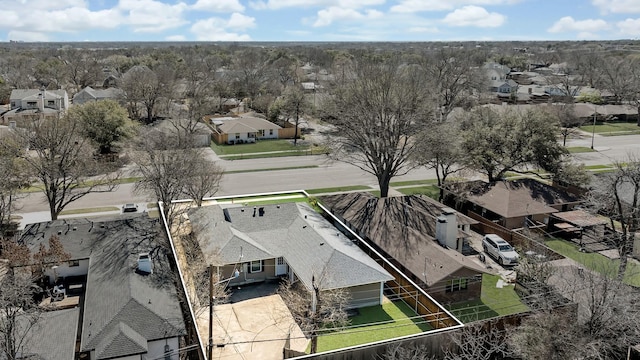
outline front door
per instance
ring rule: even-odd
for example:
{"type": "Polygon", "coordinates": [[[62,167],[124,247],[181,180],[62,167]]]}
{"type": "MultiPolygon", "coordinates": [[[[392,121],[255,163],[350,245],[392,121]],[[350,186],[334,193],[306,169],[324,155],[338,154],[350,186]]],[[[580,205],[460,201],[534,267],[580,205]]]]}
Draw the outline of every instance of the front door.
{"type": "Polygon", "coordinates": [[[283,275],[287,273],[287,265],[283,257],[278,257],[276,260],[275,274],[276,276],[283,275]]]}

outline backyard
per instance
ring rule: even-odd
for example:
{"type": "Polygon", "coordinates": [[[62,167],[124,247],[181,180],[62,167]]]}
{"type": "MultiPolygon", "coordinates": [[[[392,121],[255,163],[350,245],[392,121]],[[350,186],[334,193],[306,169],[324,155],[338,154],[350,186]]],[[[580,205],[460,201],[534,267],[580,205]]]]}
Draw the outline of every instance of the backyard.
{"type": "MultiPolygon", "coordinates": [[[[597,253],[579,252],[579,245],[560,239],[545,240],[545,245],[557,252],[583,265],[587,268],[607,276],[616,276],[619,264],[619,260],[613,260],[597,253]]],[[[640,265],[635,261],[631,260],[628,263],[625,275],[624,282],[635,287],[640,287],[640,265]]]]}
{"type": "Polygon", "coordinates": [[[318,337],[318,352],[325,351],[378,341],[403,336],[410,335],[430,330],[433,328],[420,317],[407,305],[401,301],[386,302],[382,305],[367,307],[358,309],[359,314],[350,318],[351,322],[350,326],[346,329],[341,331],[329,331],[318,337]]]}
{"type": "Polygon", "coordinates": [[[528,307],[522,303],[512,284],[505,284],[500,288],[496,286],[501,277],[497,275],[484,274],[482,280],[481,300],[453,304],[447,308],[459,319],[464,323],[501,316],[509,315],[529,311],[528,307]]]}

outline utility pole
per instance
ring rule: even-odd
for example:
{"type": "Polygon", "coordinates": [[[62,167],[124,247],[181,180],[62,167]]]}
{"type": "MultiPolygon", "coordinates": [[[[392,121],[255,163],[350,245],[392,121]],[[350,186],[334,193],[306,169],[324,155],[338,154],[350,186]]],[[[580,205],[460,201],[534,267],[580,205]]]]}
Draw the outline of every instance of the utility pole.
{"type": "Polygon", "coordinates": [[[214,294],[213,288],[214,284],[213,279],[213,265],[209,265],[209,275],[208,273],[209,279],[209,338],[208,351],[208,355],[207,359],[210,360],[212,359],[213,339],[213,333],[212,329],[213,325],[213,292],[214,294]]]}

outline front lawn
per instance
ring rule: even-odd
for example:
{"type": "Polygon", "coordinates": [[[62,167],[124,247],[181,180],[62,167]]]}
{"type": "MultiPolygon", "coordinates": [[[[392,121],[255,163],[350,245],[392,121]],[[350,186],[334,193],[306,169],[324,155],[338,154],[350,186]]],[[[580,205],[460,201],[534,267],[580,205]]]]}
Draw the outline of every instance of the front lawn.
{"type": "Polygon", "coordinates": [[[577,146],[575,147],[569,147],[566,149],[570,152],[568,153],[579,153],[594,152],[595,150],[590,148],[590,147],[577,146]]]}
{"type": "Polygon", "coordinates": [[[224,145],[218,145],[213,142],[211,143],[211,147],[217,155],[235,155],[253,153],[258,153],[280,151],[301,151],[306,150],[310,147],[307,145],[300,145],[294,146],[291,140],[283,140],[276,139],[272,140],[260,140],[254,143],[230,145],[222,144],[224,145]]]}
{"type": "MultiPolygon", "coordinates": [[[[545,240],[545,245],[557,252],[583,265],[587,268],[607,276],[616,276],[619,265],[619,260],[613,260],[597,253],[593,253],[579,252],[579,245],[560,239],[545,240]]],[[[640,267],[636,262],[628,261],[624,282],[633,286],[640,287],[640,267]]]]}
{"type": "Polygon", "coordinates": [[[407,305],[401,301],[388,302],[381,305],[362,308],[359,309],[359,314],[351,318],[351,325],[345,330],[326,333],[318,337],[318,352],[326,351],[373,342],[403,336],[415,334],[430,330],[433,328],[420,317],[407,305]]]}
{"type": "Polygon", "coordinates": [[[423,186],[411,187],[406,187],[395,189],[405,195],[425,195],[433,199],[438,200],[440,193],[440,189],[435,185],[427,185],[423,186]]]}
{"type": "MultiPolygon", "coordinates": [[[[608,122],[600,123],[598,122],[595,126],[595,133],[603,135],[613,135],[612,133],[621,135],[625,135],[637,133],[640,133],[640,127],[634,122],[630,123],[624,122],[606,123],[608,122]]],[[[584,131],[589,133],[593,132],[594,127],[592,123],[591,125],[584,125],[579,128],[584,131]]]]}
{"type": "Polygon", "coordinates": [[[496,288],[497,281],[501,279],[499,275],[483,274],[482,282],[481,299],[479,300],[454,304],[448,307],[452,314],[464,323],[501,316],[509,315],[529,311],[528,307],[522,303],[512,284],[504,284],[502,288],[496,288]]]}
{"type": "Polygon", "coordinates": [[[351,191],[355,191],[366,190],[372,189],[368,186],[360,185],[354,185],[352,186],[347,186],[327,188],[323,188],[309,189],[305,191],[309,194],[316,194],[335,193],[351,191]]]}

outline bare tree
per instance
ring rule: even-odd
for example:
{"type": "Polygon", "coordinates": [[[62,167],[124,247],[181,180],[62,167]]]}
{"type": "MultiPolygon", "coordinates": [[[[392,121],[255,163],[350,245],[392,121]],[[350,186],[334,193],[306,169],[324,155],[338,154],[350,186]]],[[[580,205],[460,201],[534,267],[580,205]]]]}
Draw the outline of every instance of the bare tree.
{"type": "Polygon", "coordinates": [[[613,240],[619,252],[620,260],[617,275],[618,280],[623,280],[627,269],[628,257],[632,254],[636,233],[640,224],[640,160],[630,155],[625,163],[617,162],[615,166],[615,172],[602,174],[594,184],[589,196],[589,204],[594,211],[602,213],[610,217],[611,221],[610,225],[614,231],[613,240]]]}
{"type": "Polygon", "coordinates": [[[490,321],[478,322],[467,325],[459,331],[450,333],[449,337],[454,345],[451,349],[445,348],[445,360],[489,360],[506,356],[508,349],[505,339],[506,335],[498,321],[490,321]]]}
{"type": "MultiPolygon", "coordinates": [[[[460,171],[465,167],[462,163],[463,155],[460,150],[460,141],[458,125],[454,120],[441,123],[436,123],[421,132],[416,138],[417,145],[414,154],[414,161],[418,164],[435,170],[439,187],[446,182],[448,176],[460,171]]],[[[443,191],[441,188],[440,199],[442,201],[443,191]]]]}
{"type": "Polygon", "coordinates": [[[34,301],[35,289],[30,276],[24,273],[10,271],[0,279],[0,287],[3,289],[0,292],[0,353],[2,357],[8,360],[15,360],[24,358],[20,355],[30,336],[31,331],[38,322],[40,318],[42,311],[34,301]]]}
{"type": "Polygon", "coordinates": [[[455,107],[464,106],[470,102],[475,92],[476,94],[484,88],[481,74],[478,69],[479,63],[475,63],[476,57],[470,51],[446,49],[442,49],[432,54],[427,54],[423,59],[421,65],[426,73],[427,87],[431,89],[433,101],[437,111],[437,116],[436,121],[444,122],[455,107]]]}
{"type": "Polygon", "coordinates": [[[135,186],[136,191],[150,193],[163,203],[163,211],[169,223],[173,223],[176,214],[171,202],[185,196],[191,196],[200,205],[203,197],[213,195],[218,190],[223,171],[220,167],[206,159],[204,152],[200,149],[192,147],[189,141],[181,138],[179,134],[154,131],[146,134],[140,138],[139,149],[134,150],[132,155],[142,178],[135,186]]]}
{"type": "MultiPolygon", "coordinates": [[[[0,173],[4,174],[4,181],[0,182],[0,237],[4,231],[11,230],[12,226],[12,215],[17,208],[17,200],[22,196],[19,190],[24,187],[29,185],[27,170],[26,165],[17,155],[20,153],[11,152],[11,148],[4,147],[0,147],[0,173]]],[[[12,141],[9,139],[2,139],[2,141],[12,141]]]]}
{"type": "Polygon", "coordinates": [[[297,282],[293,284],[287,281],[282,283],[278,289],[278,293],[290,310],[292,316],[303,332],[311,337],[311,353],[317,353],[317,348],[318,334],[320,329],[328,329],[345,326],[349,323],[348,315],[346,309],[349,302],[348,295],[344,289],[321,290],[322,276],[316,281],[315,276],[312,282],[313,289],[309,291],[302,286],[301,282],[297,282]]]}
{"type": "Polygon", "coordinates": [[[90,193],[105,192],[111,192],[116,188],[119,174],[98,161],[94,157],[95,150],[91,145],[89,139],[83,136],[81,123],[72,117],[60,116],[56,118],[29,122],[22,128],[13,133],[14,141],[3,142],[1,146],[20,146],[19,158],[25,163],[30,175],[39,181],[48,204],[52,220],[56,220],[60,213],[66,206],[90,193]]]}
{"type": "Polygon", "coordinates": [[[573,359],[578,358],[580,344],[578,342],[580,339],[574,327],[575,320],[571,318],[568,314],[546,311],[542,311],[526,318],[518,328],[509,330],[513,333],[508,338],[508,343],[513,354],[521,358],[536,360],[549,360],[573,359]]]}
{"type": "Polygon", "coordinates": [[[345,79],[344,83],[338,85],[333,104],[334,113],[325,119],[336,127],[336,136],[331,145],[334,149],[332,155],[338,160],[348,162],[375,176],[379,185],[381,197],[387,197],[391,179],[408,171],[410,157],[416,146],[416,142],[411,139],[428,117],[428,112],[424,85],[421,80],[419,67],[402,64],[398,56],[381,59],[364,59],[356,65],[356,79],[345,79]]]}
{"type": "Polygon", "coordinates": [[[300,116],[308,111],[309,105],[301,88],[293,87],[289,87],[285,91],[281,108],[284,116],[286,120],[293,119],[295,124],[294,145],[296,145],[299,134],[300,116]]]}

